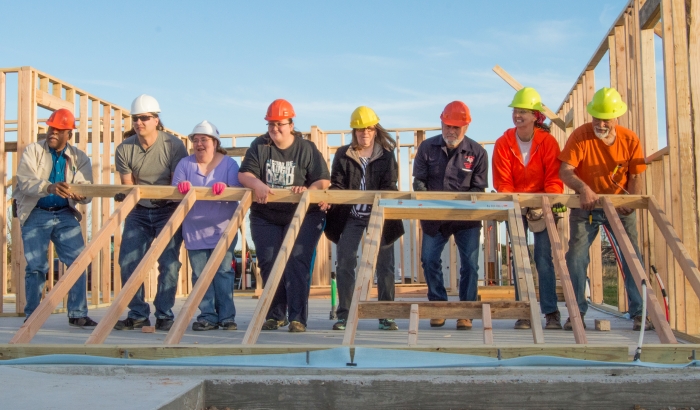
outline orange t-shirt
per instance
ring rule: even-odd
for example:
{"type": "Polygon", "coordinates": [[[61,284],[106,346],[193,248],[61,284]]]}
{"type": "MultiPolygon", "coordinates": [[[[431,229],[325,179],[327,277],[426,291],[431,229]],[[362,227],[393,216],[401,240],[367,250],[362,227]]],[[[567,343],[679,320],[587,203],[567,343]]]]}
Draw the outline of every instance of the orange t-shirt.
{"type": "Polygon", "coordinates": [[[618,125],[616,127],[616,138],[612,146],[607,145],[594,134],[592,123],[587,123],[577,128],[571,135],[558,158],[563,162],[567,163],[575,168],[575,174],[597,194],[621,194],[625,193],[614,183],[627,190],[628,174],[641,174],[646,168],[645,160],[643,156],[640,141],[633,131],[618,125]]]}

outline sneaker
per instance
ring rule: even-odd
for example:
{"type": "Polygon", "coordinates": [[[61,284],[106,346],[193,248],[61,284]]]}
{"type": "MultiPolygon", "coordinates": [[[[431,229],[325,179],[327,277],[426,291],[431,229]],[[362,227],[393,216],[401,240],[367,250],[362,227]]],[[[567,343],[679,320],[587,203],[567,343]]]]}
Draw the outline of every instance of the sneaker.
{"type": "Polygon", "coordinates": [[[218,324],[213,324],[206,321],[198,321],[200,320],[196,321],[192,324],[192,330],[195,331],[203,331],[214,330],[219,328],[218,324]]]}
{"type": "Polygon", "coordinates": [[[456,329],[459,330],[471,330],[472,328],[472,320],[470,319],[458,319],[457,322],[456,329]]]}
{"type": "Polygon", "coordinates": [[[271,318],[266,320],[262,326],[262,330],[276,330],[280,327],[283,327],[288,325],[289,323],[286,318],[283,320],[278,320],[271,318]]]}
{"type": "Polygon", "coordinates": [[[152,324],[148,318],[142,319],[136,319],[128,318],[124,320],[118,320],[114,327],[115,330],[128,330],[139,329],[145,326],[149,326],[152,324]]]}
{"type": "Polygon", "coordinates": [[[514,329],[521,329],[519,330],[527,329],[531,329],[531,323],[530,319],[519,319],[515,322],[514,329]]]}
{"type": "Polygon", "coordinates": [[[561,316],[559,311],[558,310],[556,311],[545,315],[546,321],[545,329],[554,330],[562,329],[562,326],[560,318],[561,316]]]}
{"type": "Polygon", "coordinates": [[[340,319],[333,325],[332,330],[345,330],[346,328],[346,324],[347,320],[345,319],[340,319]]]}
{"type": "Polygon", "coordinates": [[[445,325],[446,321],[445,319],[431,319],[430,322],[430,326],[433,327],[441,327],[445,325]]]}
{"type": "Polygon", "coordinates": [[[163,331],[169,331],[172,326],[174,322],[174,320],[172,319],[167,318],[163,319],[156,319],[156,322],[155,329],[163,331]]]}
{"type": "Polygon", "coordinates": [[[237,330],[237,324],[233,321],[228,321],[226,322],[220,324],[220,325],[223,330],[237,330]]]}
{"type": "Polygon", "coordinates": [[[289,324],[289,332],[305,332],[306,330],[306,326],[300,322],[296,321],[291,321],[289,324]]]}
{"type": "MultiPolygon", "coordinates": [[[[633,318],[634,321],[633,326],[633,330],[636,331],[640,331],[641,329],[642,317],[643,316],[639,315],[633,318]]],[[[650,320],[648,316],[647,316],[645,320],[645,330],[654,330],[654,326],[650,320]]]]}
{"type": "Polygon", "coordinates": [[[380,319],[379,322],[379,329],[382,330],[399,330],[398,326],[395,322],[394,319],[380,319]]]}
{"type": "Polygon", "coordinates": [[[69,318],[69,324],[70,326],[79,327],[93,327],[97,326],[98,322],[93,321],[90,317],[86,316],[85,317],[77,318],[69,318]]]}
{"type": "MultiPolygon", "coordinates": [[[[570,318],[567,318],[567,320],[563,326],[564,331],[565,330],[572,331],[573,329],[573,327],[570,318]]],[[[585,323],[583,315],[581,317],[583,325],[583,328],[586,329],[586,323],[585,323]]]]}

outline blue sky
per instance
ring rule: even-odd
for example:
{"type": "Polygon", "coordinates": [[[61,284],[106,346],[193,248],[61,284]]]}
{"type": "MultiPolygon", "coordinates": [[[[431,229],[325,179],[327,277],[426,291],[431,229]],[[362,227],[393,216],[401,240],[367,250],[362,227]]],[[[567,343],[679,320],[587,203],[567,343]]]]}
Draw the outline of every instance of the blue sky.
{"type": "MultiPolygon", "coordinates": [[[[473,120],[467,135],[479,141],[493,141],[512,125],[508,106],[514,91],[490,70],[498,63],[522,83],[537,88],[547,104],[555,110],[628,0],[556,1],[407,1],[255,2],[230,1],[74,2],[3,1],[0,23],[0,68],[30,65],[111,102],[128,108],[133,98],[144,92],[158,98],[166,126],[187,134],[197,122],[208,118],[224,133],[263,133],[266,129],[263,117],[268,104],[277,97],[290,100],[297,111],[296,127],[307,131],[312,124],[327,130],[348,128],[350,112],[360,104],[374,108],[386,128],[438,126],[441,109],[451,100],[460,99],[471,108],[473,120]]],[[[607,78],[596,78],[596,88],[607,85],[607,78]]]]}

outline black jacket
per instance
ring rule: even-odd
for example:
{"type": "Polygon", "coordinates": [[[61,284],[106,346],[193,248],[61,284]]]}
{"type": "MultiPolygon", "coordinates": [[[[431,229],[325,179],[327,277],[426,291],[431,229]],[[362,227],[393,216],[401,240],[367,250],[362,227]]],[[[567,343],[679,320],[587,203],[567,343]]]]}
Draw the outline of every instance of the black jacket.
{"type": "MultiPolygon", "coordinates": [[[[398,166],[392,151],[385,150],[379,144],[375,144],[375,149],[367,165],[365,173],[365,182],[366,190],[397,190],[398,166]]],[[[336,151],[331,170],[331,189],[359,190],[362,177],[362,166],[359,160],[350,149],[350,144],[341,147],[336,151]]],[[[329,211],[324,232],[330,241],[337,243],[345,226],[353,205],[332,205],[329,211]]],[[[387,244],[392,243],[404,234],[403,222],[399,220],[385,220],[382,235],[387,244]]]]}

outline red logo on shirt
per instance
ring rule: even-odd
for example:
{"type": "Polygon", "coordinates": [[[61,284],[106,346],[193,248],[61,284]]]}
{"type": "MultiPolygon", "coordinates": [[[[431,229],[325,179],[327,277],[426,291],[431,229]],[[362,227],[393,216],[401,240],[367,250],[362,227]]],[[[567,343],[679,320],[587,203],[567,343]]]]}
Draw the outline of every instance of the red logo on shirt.
{"type": "Polygon", "coordinates": [[[465,169],[471,169],[474,161],[474,156],[465,156],[465,160],[464,165],[463,163],[465,169]]]}

